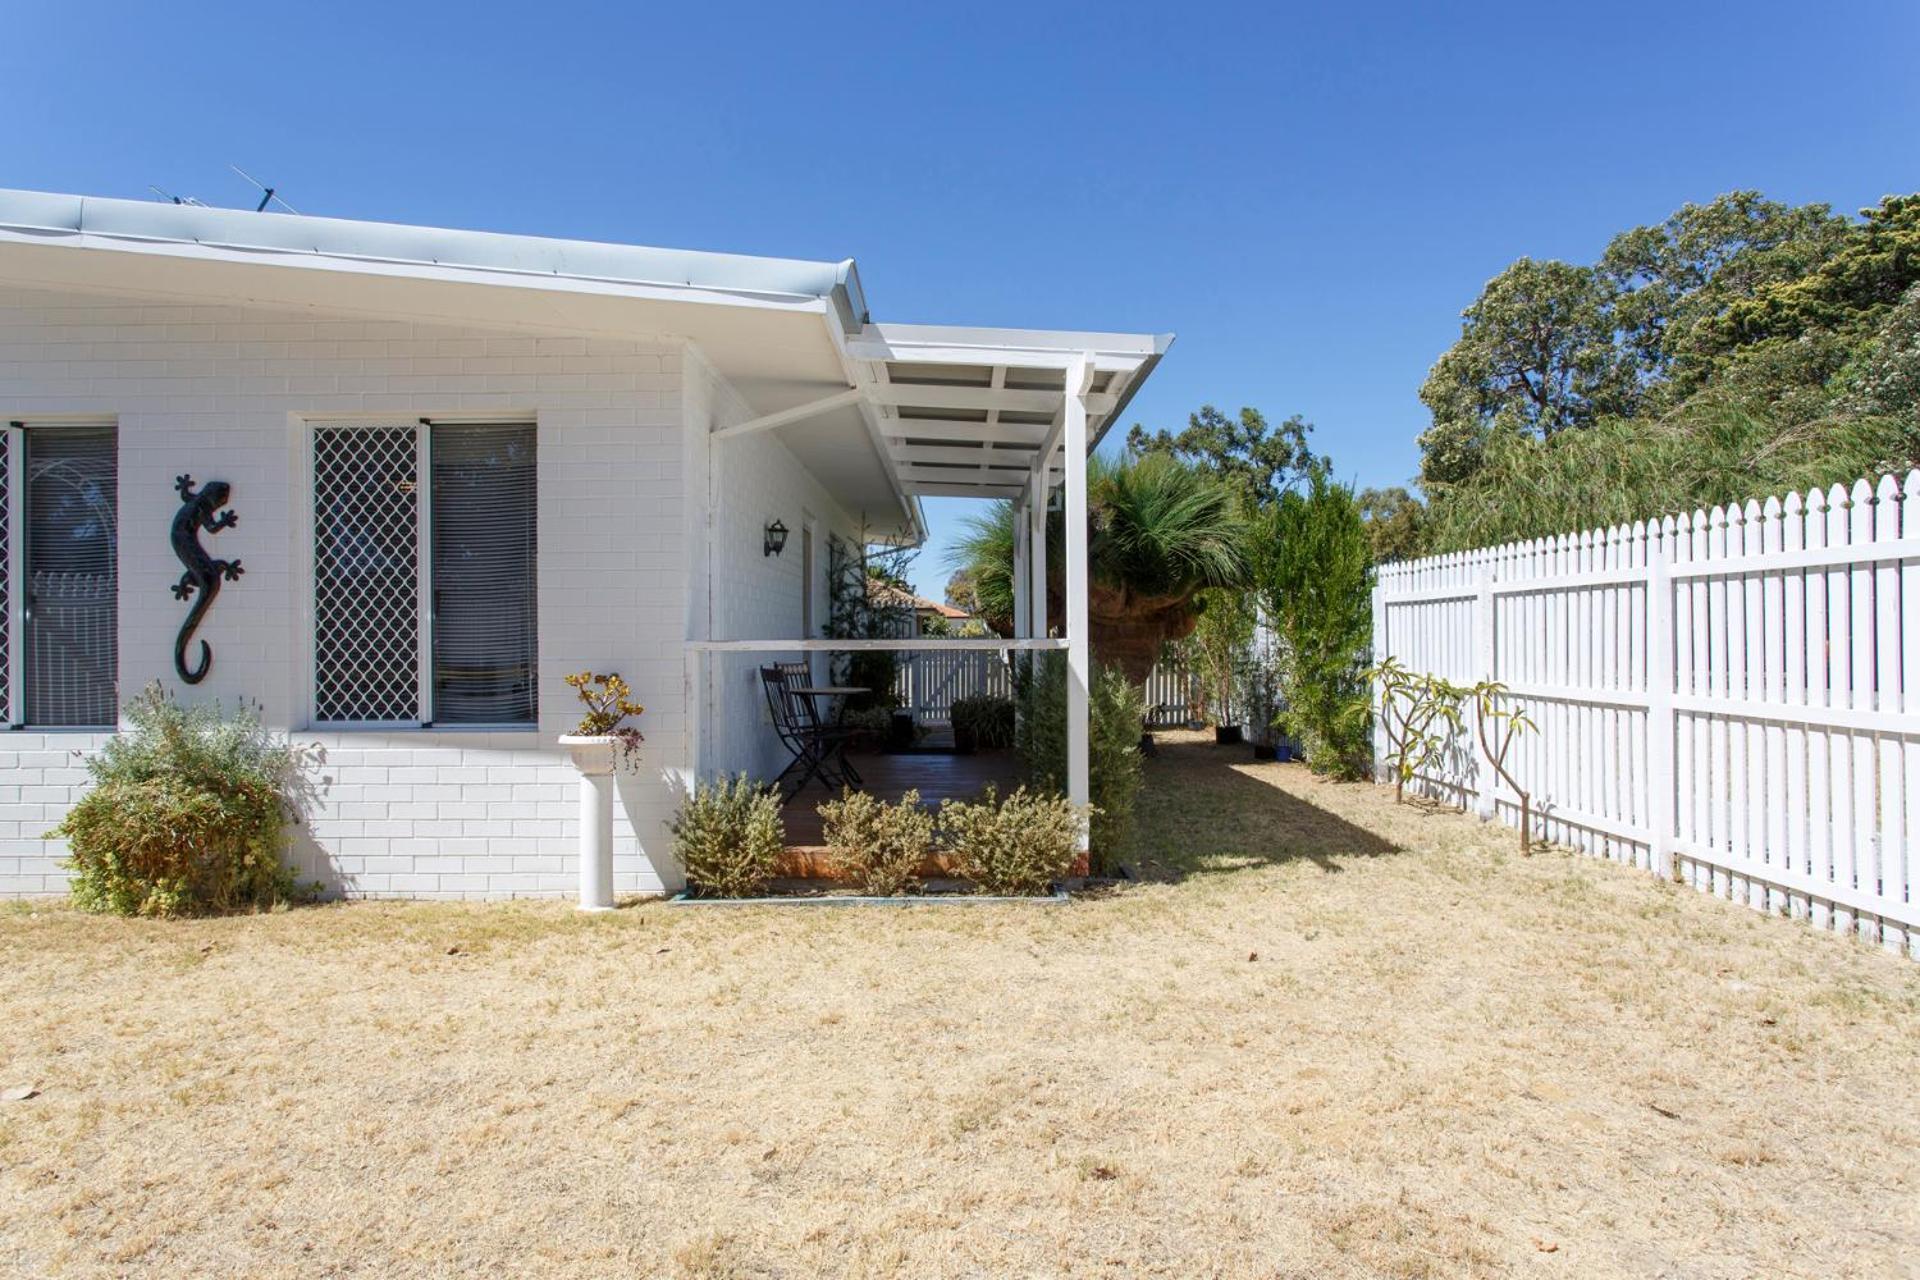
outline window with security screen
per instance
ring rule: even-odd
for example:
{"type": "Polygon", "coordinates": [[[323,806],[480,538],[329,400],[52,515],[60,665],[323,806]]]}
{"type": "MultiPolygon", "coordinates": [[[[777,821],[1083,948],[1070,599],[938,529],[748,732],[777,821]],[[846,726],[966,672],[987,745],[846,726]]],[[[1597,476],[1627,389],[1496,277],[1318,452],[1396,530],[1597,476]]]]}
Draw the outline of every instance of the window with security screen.
{"type": "Polygon", "coordinates": [[[536,721],[535,430],[531,424],[434,424],[316,425],[313,430],[314,720],[323,723],[363,725],[404,724],[529,725],[536,721]]]}
{"type": "Polygon", "coordinates": [[[0,699],[6,721],[18,726],[111,727],[118,719],[117,434],[113,424],[12,424],[0,452],[0,655],[0,699]]]}

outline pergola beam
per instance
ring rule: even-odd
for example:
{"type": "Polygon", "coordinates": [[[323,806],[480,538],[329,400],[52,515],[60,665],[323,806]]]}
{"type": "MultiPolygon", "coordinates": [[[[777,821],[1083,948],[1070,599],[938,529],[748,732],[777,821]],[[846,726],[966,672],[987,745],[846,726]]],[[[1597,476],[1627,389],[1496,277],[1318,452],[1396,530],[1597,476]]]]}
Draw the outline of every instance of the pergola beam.
{"type": "Polygon", "coordinates": [[[989,449],[959,445],[948,446],[940,445],[900,444],[895,447],[896,456],[904,463],[938,462],[975,465],[1018,466],[1022,474],[1015,479],[1022,479],[1034,452],[1030,449],[989,449]]]}
{"type": "Polygon", "coordinates": [[[1017,497],[1021,491],[1018,483],[985,485],[919,480],[906,478],[905,482],[911,492],[921,496],[996,499],[1017,497]]]}
{"type": "MultiPolygon", "coordinates": [[[[1057,391],[889,382],[868,388],[874,403],[897,408],[930,408],[950,410],[980,410],[1007,409],[1029,412],[1048,412],[1058,409],[1063,395],[1057,391]]],[[[1110,410],[1114,403],[1112,395],[1084,396],[1089,412],[1102,413],[1110,410]]]]}
{"type": "Polygon", "coordinates": [[[885,421],[886,435],[891,442],[902,443],[908,438],[966,440],[1036,446],[1042,442],[1050,428],[1046,425],[976,422],[926,418],[896,417],[885,421]]]}
{"type": "Polygon", "coordinates": [[[1149,357],[1144,353],[1097,353],[1091,357],[1080,351],[1060,351],[952,344],[917,345],[862,338],[848,340],[847,349],[856,358],[914,364],[941,364],[1028,369],[1064,370],[1076,360],[1091,358],[1097,372],[1132,373],[1149,357]]]}

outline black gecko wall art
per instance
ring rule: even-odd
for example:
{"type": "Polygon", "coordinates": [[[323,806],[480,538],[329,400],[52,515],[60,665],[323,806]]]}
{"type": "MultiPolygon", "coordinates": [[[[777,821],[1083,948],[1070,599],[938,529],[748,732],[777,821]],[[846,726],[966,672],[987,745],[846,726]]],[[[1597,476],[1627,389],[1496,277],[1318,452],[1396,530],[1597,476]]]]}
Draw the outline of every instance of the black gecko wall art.
{"type": "Polygon", "coordinates": [[[217,596],[223,581],[235,581],[243,571],[239,560],[227,561],[210,558],[197,539],[200,532],[216,533],[237,525],[237,513],[215,514],[230,501],[231,486],[225,481],[209,481],[196,492],[190,475],[180,475],[174,485],[183,502],[171,525],[172,550],[187,569],[172,589],[175,598],[183,601],[198,594],[175,640],[174,659],[177,673],[187,684],[197,684],[207,675],[211,664],[211,650],[207,640],[201,639],[198,666],[190,668],[187,662],[187,645],[217,596]]]}

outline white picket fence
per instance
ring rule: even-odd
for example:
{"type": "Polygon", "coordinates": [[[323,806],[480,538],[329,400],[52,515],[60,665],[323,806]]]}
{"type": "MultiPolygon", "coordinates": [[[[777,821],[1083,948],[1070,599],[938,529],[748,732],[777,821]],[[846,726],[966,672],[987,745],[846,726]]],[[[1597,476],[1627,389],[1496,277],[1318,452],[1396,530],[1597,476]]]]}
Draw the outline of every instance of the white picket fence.
{"type": "Polygon", "coordinates": [[[902,655],[896,672],[894,690],[901,707],[912,710],[919,723],[933,725],[950,724],[952,703],[960,698],[982,694],[1013,696],[1011,670],[1002,653],[982,650],[946,650],[931,649],[911,651],[902,655]]]}
{"type": "MultiPolygon", "coordinates": [[[[1499,679],[1539,727],[1514,746],[1509,769],[1529,792],[1546,838],[1680,880],[1761,910],[1781,912],[1920,958],[1920,470],[1899,481],[1892,477],[1660,520],[1383,566],[1373,593],[1375,653],[1460,684],[1499,679]]],[[[1517,825],[1518,802],[1480,758],[1470,713],[1452,748],[1419,783],[1423,789],[1517,825]]],[[[1385,738],[1376,726],[1376,760],[1384,766],[1385,738]]]]}
{"type": "Polygon", "coordinates": [[[1144,687],[1145,720],[1150,728],[1183,727],[1192,721],[1203,699],[1200,677],[1176,657],[1163,657],[1153,670],[1144,687]]]}
{"type": "MultiPolygon", "coordinates": [[[[927,650],[905,652],[895,674],[894,691],[901,707],[912,710],[919,724],[936,725],[950,724],[952,703],[958,698],[978,694],[1013,696],[1011,672],[1001,653],[982,651],[927,650]]],[[[1164,659],[1152,672],[1145,690],[1146,718],[1150,728],[1185,726],[1199,697],[1198,678],[1175,659],[1164,659]]]]}

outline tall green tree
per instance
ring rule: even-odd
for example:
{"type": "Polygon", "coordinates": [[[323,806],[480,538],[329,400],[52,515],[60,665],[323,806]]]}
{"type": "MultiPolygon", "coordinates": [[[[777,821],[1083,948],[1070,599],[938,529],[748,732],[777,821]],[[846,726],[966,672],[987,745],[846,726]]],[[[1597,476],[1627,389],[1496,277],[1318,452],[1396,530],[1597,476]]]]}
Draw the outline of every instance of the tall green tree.
{"type": "Polygon", "coordinates": [[[1757,191],[1741,189],[1704,204],[1687,203],[1660,224],[1633,228],[1613,238],[1597,266],[1614,295],[1614,321],[1621,345],[1643,382],[1662,387],[1655,403],[1665,406],[1698,388],[1710,374],[1715,346],[1710,324],[1732,305],[1773,287],[1802,278],[1836,253],[1849,234],[1850,224],[1824,204],[1792,206],[1766,199],[1757,191]]]}
{"type": "Polygon", "coordinates": [[[1611,283],[1593,268],[1523,257],[1493,279],[1464,314],[1460,339],[1436,362],[1419,394],[1432,416],[1432,425],[1421,438],[1423,485],[1457,483],[1473,473],[1488,437],[1500,429],[1541,437],[1588,425],[1602,414],[1630,412],[1638,388],[1632,367],[1616,347],[1611,309],[1615,294],[1611,283]]]}
{"type": "Polygon", "coordinates": [[[1356,499],[1367,533],[1374,563],[1416,558],[1426,553],[1426,508],[1422,501],[1403,486],[1364,489],[1356,499]]]}
{"type": "Polygon", "coordinates": [[[1273,426],[1257,408],[1242,407],[1237,417],[1229,417],[1209,403],[1190,416],[1188,426],[1177,434],[1164,429],[1151,433],[1138,423],[1130,429],[1127,442],[1129,452],[1139,455],[1164,454],[1209,468],[1229,482],[1253,510],[1266,505],[1309,474],[1317,464],[1307,440],[1313,426],[1297,413],[1273,426]]]}
{"type": "Polygon", "coordinates": [[[1892,196],[1850,220],[1821,204],[1791,206],[1739,190],[1616,236],[1594,268],[1522,259],[1493,281],[1466,314],[1461,339],[1440,358],[1421,393],[1433,417],[1422,439],[1421,474],[1438,547],[1455,546],[1465,530],[1522,529],[1525,537],[1577,527],[1629,501],[1634,517],[1673,509],[1639,500],[1723,490],[1750,493],[1763,475],[1794,483],[1835,467],[1898,467],[1920,458],[1920,440],[1901,412],[1903,399],[1869,390],[1899,386],[1901,299],[1920,279],[1920,195],[1892,196]],[[1606,438],[1586,443],[1566,439],[1598,427],[1606,438]]]}
{"type": "Polygon", "coordinates": [[[1879,206],[1861,210],[1862,222],[1852,225],[1840,246],[1812,270],[1790,280],[1772,282],[1728,307],[1714,328],[1721,349],[1773,339],[1799,339],[1819,330],[1859,333],[1875,327],[1920,278],[1920,194],[1886,197],[1879,206]]]}

